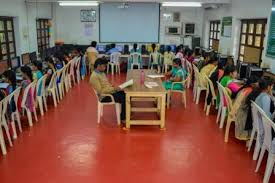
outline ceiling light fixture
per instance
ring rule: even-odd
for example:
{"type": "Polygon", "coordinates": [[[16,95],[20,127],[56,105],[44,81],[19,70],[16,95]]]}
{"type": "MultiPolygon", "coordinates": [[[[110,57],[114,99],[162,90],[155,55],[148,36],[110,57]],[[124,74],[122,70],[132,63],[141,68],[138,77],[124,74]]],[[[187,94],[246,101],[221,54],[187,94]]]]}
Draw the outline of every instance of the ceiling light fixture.
{"type": "Polygon", "coordinates": [[[96,1],[58,1],[59,5],[62,6],[98,6],[99,3],[96,1]]]}
{"type": "Polygon", "coordinates": [[[162,6],[178,7],[201,7],[202,5],[202,3],[200,2],[164,2],[163,1],[162,6]]]}

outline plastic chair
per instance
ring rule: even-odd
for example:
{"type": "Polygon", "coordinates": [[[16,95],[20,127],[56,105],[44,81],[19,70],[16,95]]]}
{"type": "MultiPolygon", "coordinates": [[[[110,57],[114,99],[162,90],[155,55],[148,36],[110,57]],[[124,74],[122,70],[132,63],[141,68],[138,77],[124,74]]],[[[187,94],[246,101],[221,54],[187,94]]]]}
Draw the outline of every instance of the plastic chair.
{"type": "MultiPolygon", "coordinates": [[[[226,143],[228,142],[230,126],[231,126],[232,122],[235,122],[236,120],[236,111],[239,109],[234,109],[233,111],[233,106],[232,101],[226,89],[225,88],[221,88],[223,89],[223,95],[225,98],[226,104],[226,108],[228,115],[226,125],[225,135],[224,140],[226,143]]],[[[221,122],[221,124],[223,128],[223,124],[221,122]]]]}
{"type": "Polygon", "coordinates": [[[201,75],[197,69],[194,69],[195,75],[196,86],[195,87],[195,95],[194,93],[196,104],[199,104],[199,102],[201,91],[207,91],[207,88],[203,85],[201,81],[202,81],[202,77],[205,77],[201,75]]]}
{"type": "Polygon", "coordinates": [[[22,109],[26,111],[29,124],[29,126],[33,126],[32,118],[32,114],[31,114],[33,111],[36,123],[38,121],[37,116],[35,105],[34,93],[35,91],[36,86],[36,82],[35,81],[31,83],[25,88],[25,90],[24,91],[22,100],[21,105],[22,109]],[[30,96],[32,101],[33,101],[33,105],[32,106],[28,106],[26,104],[28,96],[30,96]],[[32,108],[30,109],[29,107],[30,107],[32,108]]]}
{"type": "MultiPolygon", "coordinates": [[[[80,71],[80,67],[81,63],[80,65],[81,61],[81,57],[76,61],[75,66],[76,64],[76,79],[78,84],[79,84],[81,79],[80,71]]],[[[66,78],[65,74],[64,72],[64,75],[66,78]]]]}
{"type": "Polygon", "coordinates": [[[162,59],[164,59],[163,64],[162,72],[165,73],[169,72],[168,71],[168,67],[172,67],[173,60],[175,56],[176,55],[171,54],[173,55],[169,54],[164,54],[164,58],[162,59]]]}
{"type": "Polygon", "coordinates": [[[155,64],[156,66],[157,64],[157,70],[159,74],[161,70],[160,69],[160,60],[161,56],[160,58],[160,53],[156,52],[155,53],[151,53],[150,56],[149,62],[150,64],[149,65],[152,71],[155,64]]]}
{"type": "Polygon", "coordinates": [[[185,60],[186,64],[186,68],[187,66],[186,70],[188,71],[189,75],[189,80],[187,84],[187,88],[190,88],[192,83],[193,77],[192,79],[193,75],[193,70],[192,65],[189,61],[185,60]]]}
{"type": "MultiPolygon", "coordinates": [[[[57,87],[59,100],[62,100],[64,95],[64,78],[62,74],[64,69],[66,68],[64,66],[63,68],[57,71],[56,70],[57,76],[57,80],[59,80],[59,82],[57,82],[57,87]]],[[[71,75],[70,76],[71,78],[71,75]]]]}
{"type": "MultiPolygon", "coordinates": [[[[69,77],[70,75],[69,79],[69,83],[71,89],[72,87],[72,82],[74,85],[76,81],[75,78],[75,68],[77,64],[78,60],[80,60],[80,57],[78,57],[73,59],[69,62],[70,64],[70,68],[69,77]]],[[[64,65],[63,69],[65,67],[64,65]]]]}
{"type": "Polygon", "coordinates": [[[261,120],[261,118],[259,110],[258,110],[259,108],[255,102],[251,101],[252,118],[253,120],[253,127],[250,138],[248,146],[248,151],[250,151],[252,146],[253,141],[256,134],[256,143],[254,148],[253,159],[253,160],[257,160],[260,152],[261,146],[260,139],[260,135],[259,120],[261,120]]]}
{"type": "Polygon", "coordinates": [[[0,120],[0,128],[1,126],[0,131],[0,143],[2,154],[5,155],[7,154],[6,145],[5,144],[2,128],[2,124],[0,120]]]}
{"type": "Polygon", "coordinates": [[[274,130],[275,132],[275,126],[274,122],[270,119],[260,107],[256,105],[257,108],[261,115],[262,123],[263,121],[264,133],[264,137],[263,146],[262,144],[260,155],[258,160],[257,165],[255,172],[258,172],[259,169],[264,156],[265,151],[268,151],[268,156],[265,173],[263,181],[263,183],[268,183],[275,163],[275,152],[272,152],[272,141],[275,142],[275,137],[273,140],[272,137],[272,130],[274,130]]]}
{"type": "Polygon", "coordinates": [[[217,124],[220,120],[220,124],[219,128],[223,128],[224,122],[226,117],[227,107],[225,101],[224,91],[224,87],[218,82],[217,81],[218,90],[220,98],[220,102],[218,110],[218,113],[216,121],[217,124]]]}
{"type": "Polygon", "coordinates": [[[58,94],[57,87],[57,72],[53,72],[55,73],[53,74],[50,82],[47,89],[47,94],[51,95],[53,99],[54,103],[54,106],[57,107],[58,94]]]}
{"type": "Polygon", "coordinates": [[[136,67],[137,65],[138,69],[141,69],[142,68],[141,63],[142,57],[140,53],[131,53],[129,57],[129,59],[128,63],[130,63],[130,59],[132,63],[131,64],[131,70],[133,70],[135,65],[136,67]]]}
{"type": "Polygon", "coordinates": [[[100,123],[100,120],[103,115],[103,109],[105,105],[115,105],[116,114],[117,118],[117,124],[120,125],[121,123],[120,116],[121,108],[121,104],[115,102],[114,97],[112,95],[108,94],[104,94],[100,95],[100,97],[99,96],[96,91],[95,89],[94,91],[97,98],[98,107],[97,116],[97,122],[100,123]],[[111,101],[112,102],[101,102],[100,98],[103,98],[104,97],[110,97],[111,101]]]}
{"type": "Polygon", "coordinates": [[[214,87],[214,86],[211,80],[207,77],[206,76],[207,82],[207,91],[205,99],[204,111],[205,111],[207,116],[209,116],[210,110],[212,104],[215,104],[215,102],[217,99],[216,93],[214,87]],[[212,97],[212,99],[209,105],[207,103],[207,99],[210,93],[211,93],[212,97]]]}
{"type": "Polygon", "coordinates": [[[64,81],[65,87],[66,92],[67,94],[71,86],[70,83],[70,71],[71,63],[68,63],[67,66],[66,64],[64,69],[66,70],[64,71],[65,73],[64,72],[65,75],[64,81]]]}
{"type": "Polygon", "coordinates": [[[120,74],[120,59],[121,53],[119,52],[115,52],[111,54],[110,57],[110,61],[107,66],[107,73],[109,73],[109,67],[111,67],[111,71],[112,75],[114,74],[114,70],[115,68],[116,72],[120,74]]]}
{"type": "MultiPolygon", "coordinates": [[[[9,145],[11,148],[13,145],[11,139],[11,137],[8,126],[6,118],[6,113],[8,102],[8,97],[6,97],[1,101],[0,102],[0,115],[1,113],[0,128],[2,128],[3,127],[5,131],[6,135],[8,139],[9,145]]],[[[4,138],[3,139],[4,141],[4,138]]]]}
{"type": "Polygon", "coordinates": [[[38,91],[41,86],[41,95],[38,95],[38,92],[36,92],[36,99],[37,99],[40,111],[40,113],[43,117],[44,113],[43,107],[45,107],[45,111],[47,111],[47,102],[45,89],[45,85],[47,77],[47,74],[45,75],[37,81],[36,86],[36,91],[38,91]]]}
{"type": "Polygon", "coordinates": [[[186,88],[187,90],[186,83],[187,83],[189,79],[189,75],[186,79],[180,82],[173,82],[170,90],[168,90],[168,94],[167,107],[168,108],[170,107],[171,99],[171,94],[174,93],[180,93],[182,96],[182,104],[183,102],[185,109],[186,107],[186,88]],[[182,84],[183,88],[183,90],[173,90],[175,84],[182,84]]]}
{"type": "Polygon", "coordinates": [[[13,129],[13,134],[14,134],[13,138],[16,139],[17,137],[17,135],[15,125],[15,121],[16,121],[20,132],[22,132],[22,127],[21,123],[20,116],[18,109],[18,99],[20,94],[21,88],[22,87],[18,87],[15,91],[8,96],[8,101],[9,105],[12,101],[12,99],[14,100],[15,104],[15,111],[11,113],[11,119],[13,123],[12,122],[13,126],[12,125],[13,129]]]}

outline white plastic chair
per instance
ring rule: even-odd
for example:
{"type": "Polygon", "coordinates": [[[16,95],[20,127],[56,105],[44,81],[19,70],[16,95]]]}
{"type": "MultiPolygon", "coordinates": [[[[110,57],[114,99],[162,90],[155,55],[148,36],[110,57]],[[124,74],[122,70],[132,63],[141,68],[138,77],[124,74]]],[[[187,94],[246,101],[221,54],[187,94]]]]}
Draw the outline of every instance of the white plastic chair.
{"type": "Polygon", "coordinates": [[[57,81],[58,94],[59,100],[62,100],[64,95],[64,78],[62,74],[64,69],[66,68],[64,66],[63,68],[55,72],[57,72],[57,78],[59,81],[58,83],[57,81]]]}
{"type": "MultiPolygon", "coordinates": [[[[81,63],[80,65],[81,61],[81,56],[76,62],[76,79],[78,84],[79,84],[81,79],[80,71],[80,67],[81,63]]],[[[64,75],[65,77],[66,72],[64,75]]],[[[67,71],[67,68],[66,69],[67,71]]]]}
{"type": "Polygon", "coordinates": [[[182,96],[182,103],[184,104],[184,108],[186,108],[186,88],[187,90],[186,83],[187,83],[189,79],[189,75],[186,79],[180,82],[173,82],[170,90],[168,90],[167,104],[167,108],[169,108],[171,103],[171,94],[174,93],[180,93],[182,96]],[[183,88],[183,90],[173,90],[175,84],[182,84],[183,88]]]}
{"type": "Polygon", "coordinates": [[[275,132],[275,126],[274,122],[270,119],[260,107],[256,105],[257,108],[261,115],[262,123],[263,121],[264,133],[264,141],[262,146],[261,149],[260,155],[258,160],[257,165],[255,172],[258,172],[259,169],[264,156],[265,151],[268,151],[268,158],[266,166],[265,174],[264,176],[263,183],[268,183],[275,163],[275,153],[272,152],[272,141],[275,142],[275,137],[273,140],[272,137],[272,130],[274,130],[275,132]]]}
{"type": "Polygon", "coordinates": [[[0,131],[0,143],[2,154],[5,155],[7,154],[6,145],[5,144],[2,128],[2,124],[0,120],[0,128],[1,126],[0,131]]]}
{"type": "Polygon", "coordinates": [[[22,109],[26,111],[29,124],[30,128],[31,127],[33,126],[32,117],[31,111],[26,104],[28,97],[28,96],[32,97],[33,104],[32,108],[34,115],[36,123],[38,120],[36,111],[35,104],[34,94],[36,86],[36,82],[35,81],[31,83],[25,88],[25,90],[24,91],[22,100],[21,105],[22,109]]]}
{"type": "Polygon", "coordinates": [[[260,135],[259,120],[262,120],[261,117],[259,110],[258,110],[259,108],[255,102],[251,101],[252,118],[253,120],[253,127],[250,138],[248,146],[248,151],[250,151],[252,146],[253,141],[256,134],[256,143],[254,148],[253,159],[253,160],[257,160],[260,152],[261,147],[260,140],[260,135]]]}
{"type": "MultiPolygon", "coordinates": [[[[136,67],[137,65],[138,69],[139,69],[143,68],[141,67],[141,63],[140,63],[142,59],[142,57],[140,53],[131,53],[129,57],[130,58],[128,59],[132,61],[131,68],[131,70],[133,70],[135,65],[136,67]]],[[[131,62],[128,61],[128,62],[129,63],[131,62]]]]}
{"type": "Polygon", "coordinates": [[[188,61],[186,59],[185,63],[186,61],[186,66],[187,66],[186,70],[188,71],[189,75],[189,80],[187,84],[187,88],[190,88],[192,83],[192,78],[193,80],[192,76],[193,78],[193,69],[192,64],[188,61]]]}
{"type": "MultiPolygon", "coordinates": [[[[72,87],[72,82],[74,85],[76,81],[75,78],[75,68],[78,61],[79,59],[80,61],[80,57],[72,59],[69,63],[70,63],[70,69],[69,73],[70,77],[69,78],[69,83],[71,89],[72,87]]],[[[63,69],[65,67],[64,65],[63,69]]]]}
{"type": "Polygon", "coordinates": [[[44,113],[43,107],[45,107],[45,111],[47,111],[47,101],[46,96],[45,87],[47,76],[48,75],[45,75],[37,81],[36,86],[36,98],[39,106],[40,112],[40,113],[43,117],[44,113]],[[38,91],[40,87],[41,91],[40,95],[38,95],[38,91]]]}
{"type": "Polygon", "coordinates": [[[65,69],[64,73],[65,71],[65,79],[64,77],[65,87],[66,92],[67,94],[71,86],[70,85],[70,69],[71,63],[68,63],[67,66],[66,64],[64,69],[65,69]]]}
{"type": "Polygon", "coordinates": [[[104,107],[106,105],[114,105],[115,107],[117,119],[117,124],[120,125],[121,123],[120,117],[121,109],[121,104],[115,102],[114,97],[112,95],[108,94],[103,94],[99,96],[98,95],[95,89],[94,92],[97,98],[98,104],[97,118],[97,122],[100,123],[100,120],[103,115],[104,107]],[[101,102],[100,98],[104,98],[102,97],[110,97],[111,101],[112,102],[101,102]]]}
{"type": "Polygon", "coordinates": [[[195,78],[195,93],[194,93],[196,104],[199,104],[200,97],[201,91],[207,91],[207,89],[202,83],[202,77],[205,77],[201,75],[196,67],[197,66],[193,66],[196,68],[194,68],[195,78]]]}
{"type": "Polygon", "coordinates": [[[217,81],[218,90],[220,98],[220,102],[218,110],[218,114],[217,116],[216,123],[219,123],[220,120],[220,124],[219,128],[223,128],[224,123],[226,116],[227,109],[224,99],[224,95],[223,91],[224,87],[218,82],[217,81]]]}
{"type": "Polygon", "coordinates": [[[12,99],[14,100],[15,104],[15,111],[11,113],[12,126],[13,130],[13,136],[14,134],[13,138],[15,139],[17,138],[17,134],[15,126],[15,121],[16,121],[20,132],[22,132],[22,127],[21,123],[20,116],[18,109],[18,99],[20,94],[21,88],[22,87],[18,87],[14,92],[9,95],[7,99],[8,99],[8,101],[9,105],[12,101],[12,99]]]}
{"type": "Polygon", "coordinates": [[[160,60],[161,58],[160,53],[156,52],[155,53],[151,53],[150,56],[150,60],[149,61],[151,69],[152,70],[153,70],[153,66],[156,65],[157,65],[157,70],[159,74],[161,70],[160,69],[160,60]]]}
{"type": "Polygon", "coordinates": [[[57,106],[58,95],[57,86],[57,72],[54,72],[53,74],[50,82],[47,89],[47,94],[51,95],[53,99],[54,105],[56,108],[57,106]]]}
{"type": "MultiPolygon", "coordinates": [[[[0,115],[1,113],[0,128],[2,128],[3,127],[5,131],[6,135],[7,136],[10,147],[14,146],[13,145],[11,140],[11,136],[9,130],[6,118],[5,114],[6,115],[7,106],[8,102],[8,98],[6,97],[1,101],[0,102],[0,115]]],[[[4,142],[4,137],[3,140],[4,142]]]]}
{"type": "Polygon", "coordinates": [[[111,54],[110,57],[110,61],[107,66],[107,73],[109,73],[109,67],[111,67],[111,72],[113,76],[114,73],[114,69],[116,69],[116,72],[120,74],[120,59],[121,53],[119,52],[115,52],[111,54]]]}
{"type": "Polygon", "coordinates": [[[207,91],[205,99],[204,111],[205,111],[207,116],[209,116],[211,105],[214,104],[215,106],[215,100],[216,102],[217,98],[215,91],[214,86],[211,80],[207,77],[206,76],[207,82],[207,91]],[[212,99],[209,105],[207,104],[207,100],[208,96],[211,92],[212,98],[212,99]]]}
{"type": "MultiPolygon", "coordinates": [[[[225,133],[224,141],[227,143],[228,142],[229,134],[230,127],[233,122],[236,122],[236,111],[239,110],[235,108],[233,111],[233,106],[232,101],[226,89],[223,86],[222,90],[223,88],[223,96],[225,97],[226,105],[226,110],[228,114],[227,117],[225,133]]],[[[223,128],[223,123],[222,126],[223,128]]],[[[234,107],[236,107],[235,105],[234,107]]]]}

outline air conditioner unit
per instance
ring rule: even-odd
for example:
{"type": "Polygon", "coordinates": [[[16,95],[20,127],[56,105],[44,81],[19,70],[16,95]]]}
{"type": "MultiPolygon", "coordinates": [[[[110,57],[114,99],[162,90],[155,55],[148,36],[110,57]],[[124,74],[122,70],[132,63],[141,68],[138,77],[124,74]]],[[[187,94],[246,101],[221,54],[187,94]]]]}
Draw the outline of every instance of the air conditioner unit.
{"type": "Polygon", "coordinates": [[[178,26],[166,26],[165,31],[166,34],[169,35],[181,35],[182,33],[182,27],[178,26]]]}

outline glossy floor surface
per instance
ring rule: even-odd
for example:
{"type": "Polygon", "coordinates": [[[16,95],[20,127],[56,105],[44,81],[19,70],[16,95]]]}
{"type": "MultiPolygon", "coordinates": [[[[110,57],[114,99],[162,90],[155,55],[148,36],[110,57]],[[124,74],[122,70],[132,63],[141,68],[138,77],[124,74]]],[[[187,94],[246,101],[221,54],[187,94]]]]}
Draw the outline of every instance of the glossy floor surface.
{"type": "MultiPolygon", "coordinates": [[[[188,93],[188,108],[184,110],[178,95],[172,98],[173,105],[167,112],[166,131],[162,131],[157,127],[152,126],[140,127],[133,126],[129,132],[115,126],[115,110],[111,107],[107,107],[104,112],[104,116],[100,125],[96,124],[96,99],[86,80],[79,85],[74,87],[66,96],[56,108],[51,107],[44,117],[40,117],[38,122],[30,129],[25,121],[23,133],[19,134],[19,138],[14,143],[14,147],[8,149],[8,154],[5,158],[0,154],[0,183],[7,183],[85,183],[127,183],[183,183],[261,183],[265,168],[264,162],[258,174],[254,173],[256,163],[252,159],[252,152],[247,152],[244,143],[234,139],[234,130],[232,127],[228,145],[223,142],[224,131],[219,129],[215,122],[216,114],[212,113],[208,118],[203,114],[203,100],[200,105],[195,105],[192,101],[191,89],[188,93]]],[[[115,84],[125,80],[125,75],[111,79],[115,84]]],[[[274,174],[269,182],[275,182],[274,174]]]]}

